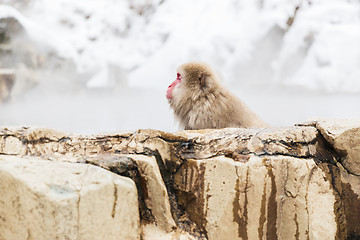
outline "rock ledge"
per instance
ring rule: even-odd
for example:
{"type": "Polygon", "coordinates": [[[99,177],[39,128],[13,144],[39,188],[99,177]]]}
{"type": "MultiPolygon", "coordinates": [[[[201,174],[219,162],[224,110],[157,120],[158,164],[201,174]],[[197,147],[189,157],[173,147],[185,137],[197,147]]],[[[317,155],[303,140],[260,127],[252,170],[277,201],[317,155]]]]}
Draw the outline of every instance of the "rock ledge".
{"type": "Polygon", "coordinates": [[[0,239],[150,239],[349,239],[360,238],[360,198],[360,120],[324,120],[300,124],[294,127],[263,129],[233,129],[186,131],[169,133],[153,130],[147,130],[90,136],[75,135],[49,129],[31,128],[4,128],[0,130],[0,239]]]}

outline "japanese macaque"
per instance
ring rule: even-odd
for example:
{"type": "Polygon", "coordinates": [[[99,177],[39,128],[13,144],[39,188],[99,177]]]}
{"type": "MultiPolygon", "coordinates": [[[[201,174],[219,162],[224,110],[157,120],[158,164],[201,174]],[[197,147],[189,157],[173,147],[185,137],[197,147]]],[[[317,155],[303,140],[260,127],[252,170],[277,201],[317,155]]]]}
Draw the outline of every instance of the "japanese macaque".
{"type": "Polygon", "coordinates": [[[178,67],[176,80],[168,87],[166,96],[172,109],[174,110],[175,117],[179,120],[180,126],[184,127],[185,130],[206,129],[233,127],[246,128],[261,128],[269,126],[264,122],[242,102],[222,85],[216,73],[212,70],[210,66],[204,63],[191,62],[182,65],[178,67]]]}

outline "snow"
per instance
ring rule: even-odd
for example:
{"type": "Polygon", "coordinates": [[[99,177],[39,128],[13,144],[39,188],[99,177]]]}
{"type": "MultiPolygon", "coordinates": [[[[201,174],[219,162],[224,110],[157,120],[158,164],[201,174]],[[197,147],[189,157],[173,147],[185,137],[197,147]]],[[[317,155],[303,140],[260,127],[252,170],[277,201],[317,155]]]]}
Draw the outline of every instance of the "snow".
{"type": "MultiPolygon", "coordinates": [[[[0,6],[0,16],[5,17],[4,12],[16,17],[31,35],[55,47],[60,54],[73,58],[80,73],[96,70],[97,74],[87,83],[89,87],[107,86],[109,74],[107,67],[110,63],[117,65],[128,72],[130,87],[161,87],[167,84],[175,66],[186,61],[193,60],[207,61],[218,69],[228,81],[236,81],[236,69],[251,61],[257,42],[262,40],[271,29],[277,27],[284,31],[280,35],[283,44],[276,52],[272,52],[268,63],[273,73],[267,81],[292,85],[300,85],[315,90],[354,92],[360,92],[359,74],[360,48],[360,1],[326,0],[306,1],[290,0],[243,1],[225,0],[221,1],[193,0],[137,0],[122,1],[112,0],[81,0],[77,1],[67,0],[33,0],[31,5],[21,12],[9,6],[0,6]],[[289,17],[293,16],[296,6],[300,8],[290,29],[286,24],[289,17]],[[299,59],[293,72],[287,72],[292,58],[299,59]]],[[[240,80],[254,82],[262,80],[251,78],[240,80]]]]}
{"type": "Polygon", "coordinates": [[[60,56],[68,58],[76,58],[75,50],[71,47],[69,43],[59,40],[57,31],[52,31],[43,26],[28,18],[22,14],[16,9],[10,6],[6,5],[0,5],[0,19],[5,18],[12,17],[18,20],[19,22],[24,28],[31,38],[43,44],[50,45],[55,48],[58,52],[60,56]]]}
{"type": "Polygon", "coordinates": [[[299,11],[296,21],[284,38],[284,45],[281,51],[277,66],[278,75],[286,71],[287,66],[293,57],[298,57],[302,54],[301,62],[292,73],[281,76],[279,80],[289,85],[297,85],[307,87],[313,90],[322,90],[328,92],[360,92],[360,86],[360,2],[334,1],[322,1],[318,0],[313,6],[309,6],[305,9],[299,11]]]}
{"type": "MultiPolygon", "coordinates": [[[[149,127],[167,130],[176,130],[165,98],[165,89],[175,79],[177,66],[187,61],[204,61],[215,67],[227,85],[263,118],[275,125],[286,125],[316,117],[360,118],[356,103],[360,101],[360,2],[356,0],[259,0],[255,1],[235,0],[210,1],[206,0],[52,0],[30,0],[28,4],[15,4],[16,0],[3,0],[0,6],[0,18],[11,16],[17,19],[34,40],[55,49],[60,57],[74,60],[77,73],[87,76],[86,86],[90,93],[67,96],[66,105],[74,107],[67,110],[56,109],[60,112],[57,120],[47,122],[50,126],[84,132],[149,127]],[[83,118],[93,118],[95,125],[70,124],[61,117],[76,113],[82,102],[87,104],[82,113],[83,118]],[[125,83],[120,91],[112,91],[114,74],[125,83]],[[101,114],[92,113],[89,103],[102,108],[101,114]],[[114,113],[119,108],[126,112],[132,112],[133,118],[114,113]],[[95,93],[99,88],[106,89],[107,93],[95,93]],[[295,21],[289,26],[286,22],[293,16],[295,21]],[[142,109],[143,114],[135,112],[131,109],[142,109]],[[118,77],[114,69],[122,72],[118,77]],[[309,106],[301,110],[305,102],[309,106]],[[291,109],[283,114],[283,108],[291,109]],[[150,104],[157,105],[152,111],[150,104]],[[146,121],[152,115],[153,121],[146,121]]],[[[22,98],[0,107],[0,113],[3,117],[0,124],[24,124],[24,115],[19,113],[26,104],[29,124],[47,124],[38,116],[32,115],[29,102],[43,106],[35,89],[22,98]],[[17,114],[1,114],[16,108],[17,114]]],[[[48,102],[61,107],[59,98],[50,99],[55,93],[48,93],[48,102]]]]}

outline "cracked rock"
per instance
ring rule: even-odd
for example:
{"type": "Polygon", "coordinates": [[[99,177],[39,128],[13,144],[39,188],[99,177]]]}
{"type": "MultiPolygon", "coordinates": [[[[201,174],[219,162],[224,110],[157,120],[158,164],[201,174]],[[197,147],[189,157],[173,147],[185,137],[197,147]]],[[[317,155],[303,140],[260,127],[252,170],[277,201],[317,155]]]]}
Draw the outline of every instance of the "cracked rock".
{"type": "Polygon", "coordinates": [[[327,139],[339,154],[343,154],[342,164],[350,173],[355,175],[360,176],[360,120],[340,120],[336,121],[326,120],[328,121],[323,120],[321,121],[316,121],[315,125],[319,130],[323,136],[327,139]]]}
{"type": "Polygon", "coordinates": [[[360,120],[320,120],[291,127],[260,129],[225,129],[190,131],[170,133],[154,130],[146,130],[87,136],[64,133],[50,129],[34,128],[0,128],[0,178],[3,185],[0,201],[0,233],[25,239],[38,232],[46,232],[56,224],[60,230],[51,232],[49,236],[73,236],[65,234],[83,234],[88,239],[87,231],[94,236],[105,236],[104,231],[110,236],[132,232],[135,239],[151,240],[156,239],[239,239],[360,239],[360,172],[359,168],[360,120]],[[129,183],[133,186],[125,191],[122,184],[115,186],[113,182],[107,185],[107,177],[95,177],[100,186],[88,181],[89,170],[104,168],[103,172],[129,183]],[[58,191],[72,189],[74,198],[49,198],[48,183],[54,179],[59,179],[58,191]],[[77,215],[79,208],[89,194],[90,207],[77,215]],[[23,226],[20,231],[15,231],[14,225],[4,223],[10,219],[17,225],[23,226]],[[88,169],[83,173],[75,177],[72,169],[88,169]],[[9,180],[22,183],[15,187],[8,187],[9,180]],[[78,221],[87,218],[87,225],[96,227],[87,228],[78,221]],[[121,216],[123,207],[132,212],[121,216]],[[111,221],[99,228],[98,221],[111,221]],[[24,210],[24,206],[32,206],[33,211],[24,210]],[[90,191],[79,191],[79,181],[82,188],[90,191]],[[37,224],[28,224],[29,218],[37,224]],[[119,224],[111,225],[116,218],[119,224]],[[63,166],[73,166],[65,171],[63,166]],[[31,177],[22,172],[33,173],[31,177]],[[46,172],[52,172],[51,179],[46,172]],[[79,193],[84,193],[83,197],[79,198],[79,193]],[[41,224],[48,221],[50,225],[41,224]]]}
{"type": "Polygon", "coordinates": [[[203,226],[209,240],[216,239],[229,240],[236,239],[334,239],[337,227],[336,222],[336,217],[333,210],[335,203],[334,193],[329,183],[322,180],[325,176],[321,169],[317,167],[312,159],[305,160],[288,157],[259,157],[253,156],[245,163],[240,163],[225,157],[219,157],[201,160],[190,160],[186,162],[175,176],[175,187],[178,193],[179,204],[188,211],[193,221],[196,221],[198,225],[203,226]]]}

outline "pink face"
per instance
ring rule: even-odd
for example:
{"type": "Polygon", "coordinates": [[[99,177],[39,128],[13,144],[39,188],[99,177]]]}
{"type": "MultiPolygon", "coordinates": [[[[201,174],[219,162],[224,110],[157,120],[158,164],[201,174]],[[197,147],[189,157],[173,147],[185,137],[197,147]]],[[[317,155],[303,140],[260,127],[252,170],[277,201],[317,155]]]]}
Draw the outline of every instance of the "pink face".
{"type": "Polygon", "coordinates": [[[167,92],[166,96],[168,100],[172,99],[173,97],[172,93],[173,91],[173,90],[177,84],[181,82],[182,76],[181,78],[181,74],[177,73],[177,78],[174,82],[170,84],[167,90],[167,92]]]}

